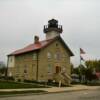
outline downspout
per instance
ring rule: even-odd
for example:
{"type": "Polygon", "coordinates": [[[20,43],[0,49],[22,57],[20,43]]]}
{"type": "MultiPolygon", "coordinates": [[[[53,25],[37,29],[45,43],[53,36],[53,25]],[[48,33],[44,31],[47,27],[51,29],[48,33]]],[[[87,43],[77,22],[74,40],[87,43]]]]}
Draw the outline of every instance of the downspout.
{"type": "Polygon", "coordinates": [[[8,76],[8,66],[9,56],[7,56],[7,66],[5,74],[6,80],[8,76]]]}
{"type": "Polygon", "coordinates": [[[36,81],[38,81],[38,77],[39,69],[38,71],[39,66],[38,62],[39,63],[38,55],[39,57],[39,51],[37,51],[37,66],[36,77],[36,81]]]}

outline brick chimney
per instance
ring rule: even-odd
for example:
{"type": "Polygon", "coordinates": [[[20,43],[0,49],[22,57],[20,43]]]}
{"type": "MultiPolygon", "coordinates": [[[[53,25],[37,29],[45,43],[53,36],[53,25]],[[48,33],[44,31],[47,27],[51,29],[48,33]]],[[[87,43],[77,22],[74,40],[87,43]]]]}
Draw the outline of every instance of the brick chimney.
{"type": "Polygon", "coordinates": [[[38,36],[34,36],[34,42],[35,44],[39,43],[39,37],[38,36]]]}

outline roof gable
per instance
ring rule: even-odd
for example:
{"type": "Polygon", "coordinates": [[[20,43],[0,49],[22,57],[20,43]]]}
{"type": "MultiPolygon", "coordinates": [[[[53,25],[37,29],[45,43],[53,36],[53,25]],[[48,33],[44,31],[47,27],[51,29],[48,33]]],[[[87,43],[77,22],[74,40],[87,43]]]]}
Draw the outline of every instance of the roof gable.
{"type": "MultiPolygon", "coordinates": [[[[70,56],[74,56],[73,52],[72,52],[68,46],[61,37],[62,36],[57,36],[57,38],[56,36],[50,44],[53,42],[57,41],[56,40],[60,41],[66,50],[68,53],[69,51],[70,56]]],[[[47,46],[48,46],[48,45],[47,44],[47,46]]]]}
{"type": "Polygon", "coordinates": [[[74,56],[73,52],[72,52],[68,46],[61,37],[58,37],[58,38],[65,48],[68,53],[69,51],[70,56],[74,56]]]}

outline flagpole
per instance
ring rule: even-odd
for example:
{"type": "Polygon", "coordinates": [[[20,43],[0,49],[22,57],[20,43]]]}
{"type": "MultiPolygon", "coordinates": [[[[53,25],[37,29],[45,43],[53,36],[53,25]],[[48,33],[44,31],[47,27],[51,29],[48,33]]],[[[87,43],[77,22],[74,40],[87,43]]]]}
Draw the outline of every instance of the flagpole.
{"type": "Polygon", "coordinates": [[[82,58],[81,54],[85,54],[85,52],[81,47],[80,50],[80,69],[79,67],[80,73],[80,83],[82,81],[83,83],[83,76],[81,70],[82,72],[81,68],[82,62],[81,63],[82,59],[84,62],[83,56],[82,58]]]}
{"type": "Polygon", "coordinates": [[[79,51],[80,61],[79,67],[80,77],[80,83],[81,81],[81,76],[82,78],[81,73],[81,52],[79,47],[79,51]]]}
{"type": "Polygon", "coordinates": [[[79,51],[80,59],[80,66],[81,64],[81,52],[79,47],[79,51]]]}

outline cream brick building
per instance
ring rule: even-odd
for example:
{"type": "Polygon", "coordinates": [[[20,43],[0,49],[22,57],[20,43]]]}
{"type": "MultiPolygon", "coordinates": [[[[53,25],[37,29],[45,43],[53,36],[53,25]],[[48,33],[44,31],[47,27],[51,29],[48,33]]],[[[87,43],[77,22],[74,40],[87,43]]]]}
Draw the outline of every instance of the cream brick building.
{"type": "Polygon", "coordinates": [[[28,80],[45,81],[47,82],[49,80],[54,80],[57,82],[61,81],[64,84],[70,84],[71,80],[71,72],[70,61],[70,57],[74,55],[73,54],[62,38],[61,39],[60,33],[62,33],[62,26],[60,25],[58,25],[58,21],[54,19],[48,21],[48,25],[45,25],[44,28],[44,32],[46,35],[46,40],[42,41],[40,41],[38,36],[35,36],[34,39],[34,43],[31,44],[19,50],[17,50],[12,53],[8,55],[8,76],[10,76],[14,77],[15,80],[23,80],[21,81],[28,80]]]}

